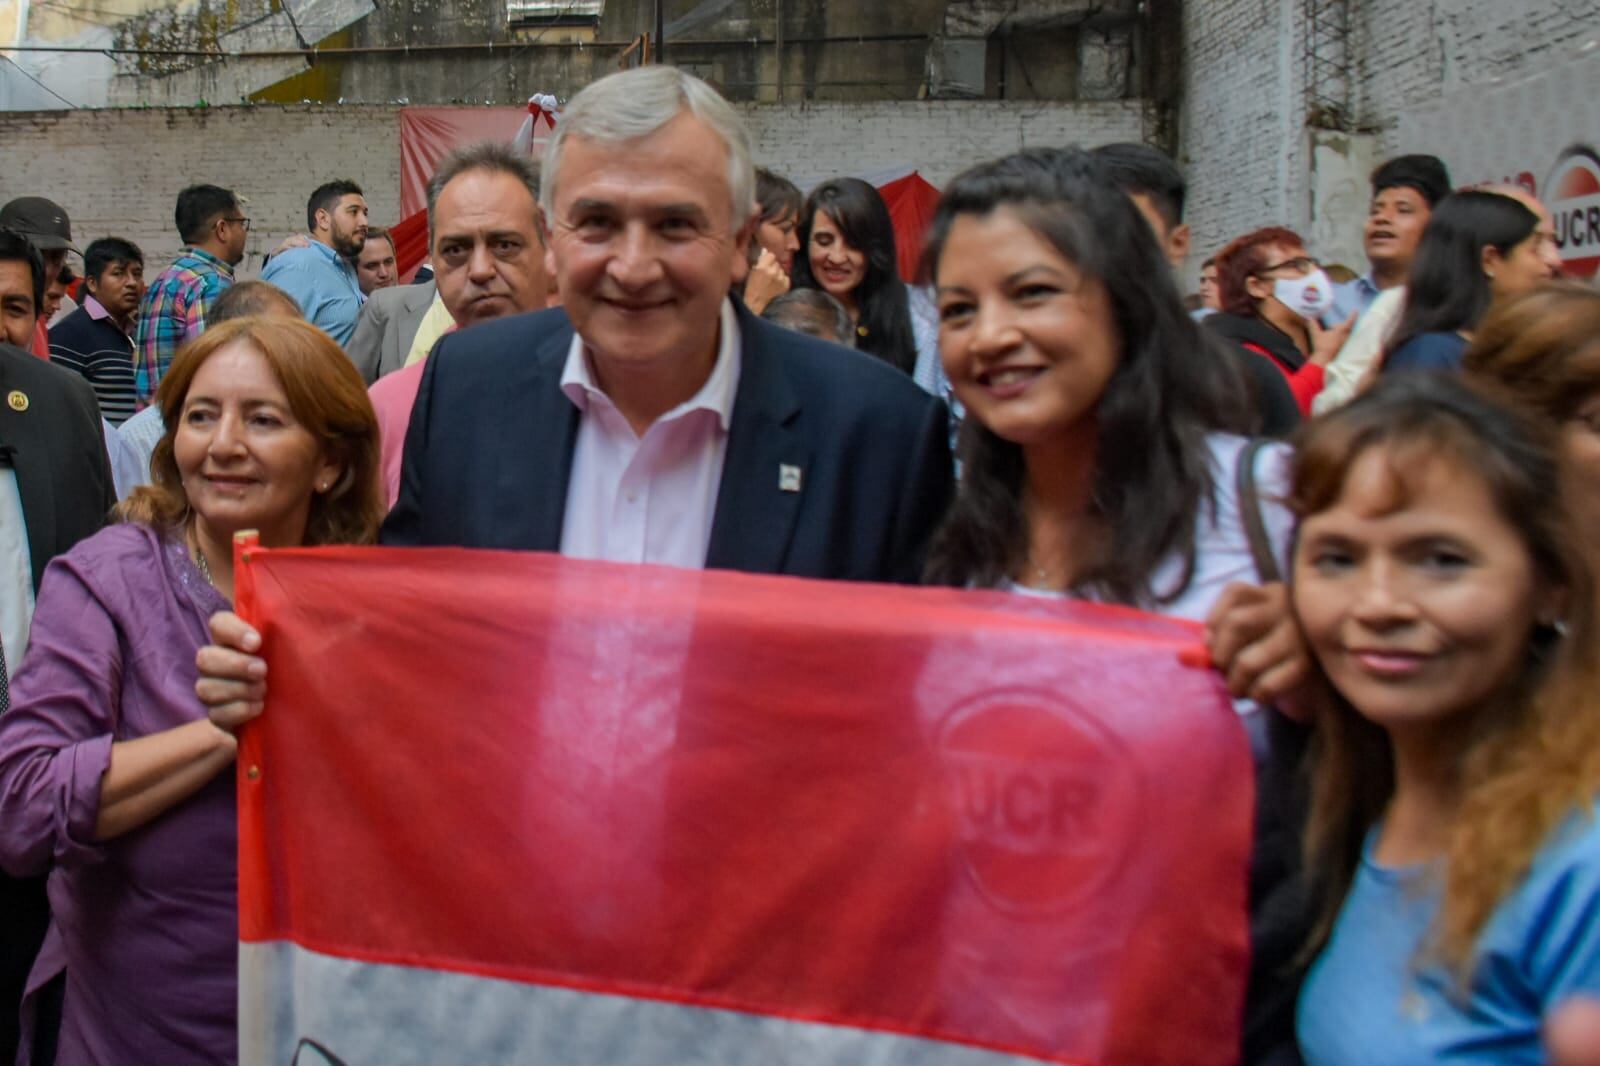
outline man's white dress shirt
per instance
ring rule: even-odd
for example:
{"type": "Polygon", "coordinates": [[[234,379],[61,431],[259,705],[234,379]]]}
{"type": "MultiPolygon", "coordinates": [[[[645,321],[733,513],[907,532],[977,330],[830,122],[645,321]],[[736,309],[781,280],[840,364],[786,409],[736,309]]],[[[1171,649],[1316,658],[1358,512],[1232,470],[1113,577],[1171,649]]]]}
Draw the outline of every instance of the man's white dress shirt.
{"type": "Polygon", "coordinates": [[[582,339],[575,334],[561,378],[561,388],[581,413],[570,473],[561,540],[562,555],[617,562],[654,563],[703,569],[710,539],[740,371],[740,331],[731,301],[723,300],[716,362],[707,381],[693,397],[662,415],[639,437],[595,381],[582,339]]]}

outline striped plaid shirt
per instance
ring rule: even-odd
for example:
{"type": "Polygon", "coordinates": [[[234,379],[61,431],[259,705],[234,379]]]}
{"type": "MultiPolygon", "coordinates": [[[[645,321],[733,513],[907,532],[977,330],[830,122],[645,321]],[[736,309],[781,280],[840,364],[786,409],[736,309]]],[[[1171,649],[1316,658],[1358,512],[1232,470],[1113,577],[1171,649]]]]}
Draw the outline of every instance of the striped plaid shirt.
{"type": "Polygon", "coordinates": [[[148,288],[141,305],[135,339],[135,385],[138,407],[150,404],[157,386],[181,344],[204,328],[206,314],[211,304],[234,280],[232,268],[222,260],[199,248],[190,247],[184,249],[170,267],[163,271],[148,288]]]}

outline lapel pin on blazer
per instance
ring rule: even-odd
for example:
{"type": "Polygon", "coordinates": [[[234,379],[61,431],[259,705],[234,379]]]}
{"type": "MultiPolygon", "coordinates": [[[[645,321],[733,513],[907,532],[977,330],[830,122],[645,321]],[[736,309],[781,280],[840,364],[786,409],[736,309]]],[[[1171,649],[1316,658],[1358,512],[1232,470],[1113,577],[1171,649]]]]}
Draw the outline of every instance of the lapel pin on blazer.
{"type": "Polygon", "coordinates": [[[779,464],[779,491],[797,493],[801,492],[802,474],[800,467],[787,464],[779,464]]]}
{"type": "Polygon", "coordinates": [[[8,405],[14,410],[18,412],[22,412],[27,410],[30,402],[28,396],[20,390],[11,390],[7,397],[8,405]]]}

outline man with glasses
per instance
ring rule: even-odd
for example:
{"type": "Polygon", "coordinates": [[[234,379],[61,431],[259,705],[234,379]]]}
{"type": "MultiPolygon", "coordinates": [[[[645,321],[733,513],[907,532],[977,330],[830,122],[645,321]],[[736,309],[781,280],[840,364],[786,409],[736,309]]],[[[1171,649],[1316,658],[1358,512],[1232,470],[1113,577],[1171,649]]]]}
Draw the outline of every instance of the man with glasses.
{"type": "Polygon", "coordinates": [[[141,304],[135,339],[135,387],[138,407],[148,406],[176,351],[186,340],[204,330],[206,313],[213,302],[234,280],[233,269],[243,259],[251,220],[243,215],[234,192],[212,185],[196,185],[185,189],[178,195],[174,223],[185,246],[175,261],[152,281],[141,304]]]}

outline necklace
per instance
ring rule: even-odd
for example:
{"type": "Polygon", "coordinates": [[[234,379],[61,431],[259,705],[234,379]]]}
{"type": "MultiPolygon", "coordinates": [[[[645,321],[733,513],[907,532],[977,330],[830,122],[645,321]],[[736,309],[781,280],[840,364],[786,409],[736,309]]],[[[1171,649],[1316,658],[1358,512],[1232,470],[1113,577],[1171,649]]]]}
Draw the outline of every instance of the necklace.
{"type": "Polygon", "coordinates": [[[208,562],[197,538],[191,534],[194,558],[198,569],[208,584],[215,588],[216,584],[208,562]]]}

